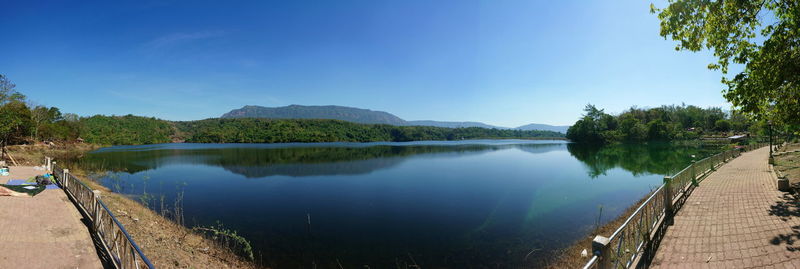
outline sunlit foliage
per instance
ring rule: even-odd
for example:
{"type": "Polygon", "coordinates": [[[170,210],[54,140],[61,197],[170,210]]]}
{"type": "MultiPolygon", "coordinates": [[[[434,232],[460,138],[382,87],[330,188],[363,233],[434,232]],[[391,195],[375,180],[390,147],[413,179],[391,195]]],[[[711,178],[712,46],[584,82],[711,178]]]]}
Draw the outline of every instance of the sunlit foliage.
{"type": "Polygon", "coordinates": [[[711,0],[670,0],[667,7],[660,9],[651,4],[651,12],[656,13],[661,21],[660,28],[660,35],[679,42],[675,50],[699,51],[706,49],[711,50],[717,58],[717,62],[709,64],[709,68],[727,73],[731,63],[744,65],[744,70],[730,78],[723,77],[722,82],[728,86],[724,95],[734,106],[761,119],[769,119],[797,127],[800,123],[800,0],[745,0],[733,1],[711,0]]]}
{"type": "Polygon", "coordinates": [[[753,121],[736,113],[729,115],[718,108],[711,108],[705,109],[694,106],[664,106],[647,109],[633,107],[616,116],[610,115],[590,104],[585,107],[583,117],[567,130],[567,138],[573,141],[598,144],[620,142],[662,141],[695,139],[705,134],[724,134],[729,131],[742,132],[750,131],[753,121]]]}

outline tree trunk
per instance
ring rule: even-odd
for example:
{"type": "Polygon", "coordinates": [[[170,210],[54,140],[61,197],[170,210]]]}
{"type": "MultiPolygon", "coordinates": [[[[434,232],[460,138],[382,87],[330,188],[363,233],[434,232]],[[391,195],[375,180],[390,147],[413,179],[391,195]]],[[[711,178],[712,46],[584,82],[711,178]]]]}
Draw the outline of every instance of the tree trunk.
{"type": "Polygon", "coordinates": [[[0,144],[0,148],[2,148],[2,155],[0,155],[0,159],[6,160],[5,159],[7,155],[6,148],[7,140],[9,139],[5,138],[0,144]]]}

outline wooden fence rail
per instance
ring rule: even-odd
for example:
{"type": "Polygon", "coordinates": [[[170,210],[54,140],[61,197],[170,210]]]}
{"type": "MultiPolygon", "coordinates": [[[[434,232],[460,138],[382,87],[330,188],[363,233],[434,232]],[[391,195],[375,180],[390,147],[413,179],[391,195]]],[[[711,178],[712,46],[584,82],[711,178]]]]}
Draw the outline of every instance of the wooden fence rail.
{"type": "Polygon", "coordinates": [[[155,268],[147,258],[122,225],[94,191],[71,174],[68,169],[64,169],[55,162],[50,162],[51,158],[47,158],[48,166],[52,171],[56,181],[74,202],[81,211],[90,219],[92,225],[92,229],[101,241],[106,252],[111,258],[113,263],[117,268],[126,269],[136,269],[143,268],[150,269],[155,268]]]}
{"type": "Polygon", "coordinates": [[[700,182],[719,167],[730,160],[739,156],[742,151],[749,151],[765,146],[765,142],[723,152],[692,163],[687,167],[672,176],[666,176],[662,185],[651,194],[626,220],[610,237],[596,236],[592,245],[593,257],[584,265],[584,269],[598,268],[602,269],[613,268],[637,268],[644,264],[643,261],[649,261],[654,256],[654,251],[676,212],[680,209],[686,199],[700,182]]]}

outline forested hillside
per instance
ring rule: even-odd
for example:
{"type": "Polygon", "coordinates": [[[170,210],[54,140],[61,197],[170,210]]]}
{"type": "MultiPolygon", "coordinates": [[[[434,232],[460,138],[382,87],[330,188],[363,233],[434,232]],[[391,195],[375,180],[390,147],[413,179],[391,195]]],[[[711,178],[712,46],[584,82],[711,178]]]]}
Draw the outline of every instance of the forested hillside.
{"type": "Polygon", "coordinates": [[[514,128],[495,126],[480,122],[468,121],[446,121],[424,120],[405,120],[393,114],[387,112],[351,107],[329,105],[325,106],[315,106],[293,105],[281,107],[268,107],[248,105],[241,108],[232,110],[222,115],[220,118],[253,118],[276,119],[329,119],[346,121],[355,123],[370,124],[386,124],[396,126],[420,126],[454,128],[464,128],[475,127],[491,129],[539,130],[560,132],[564,134],[569,126],[557,126],[533,123],[514,128]]]}
{"type": "Polygon", "coordinates": [[[337,120],[291,119],[278,120],[274,119],[264,119],[242,118],[240,119],[210,119],[197,121],[177,122],[176,125],[180,131],[186,135],[186,142],[207,143],[271,143],[294,142],[340,142],[405,141],[434,140],[453,140],[487,138],[523,138],[564,137],[561,133],[546,131],[530,131],[490,129],[473,127],[469,128],[451,128],[420,126],[396,126],[379,124],[373,125],[355,123],[337,120]]]}
{"type": "Polygon", "coordinates": [[[175,129],[170,122],[154,118],[142,117],[130,115],[122,116],[110,116],[96,115],[91,117],[83,118],[80,120],[83,131],[79,134],[86,142],[99,144],[118,145],[131,145],[146,144],[167,143],[172,141],[172,138],[175,134],[175,129]]]}

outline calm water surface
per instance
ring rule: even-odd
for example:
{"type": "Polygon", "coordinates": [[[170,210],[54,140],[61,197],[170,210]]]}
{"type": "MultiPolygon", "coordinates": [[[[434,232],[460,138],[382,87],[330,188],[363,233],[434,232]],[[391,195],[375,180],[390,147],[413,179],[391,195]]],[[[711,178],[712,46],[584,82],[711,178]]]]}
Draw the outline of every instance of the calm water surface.
{"type": "Polygon", "coordinates": [[[451,142],[272,144],[170,144],[110,147],[93,152],[81,160],[82,165],[111,172],[100,178],[100,182],[113,190],[146,202],[153,209],[160,210],[162,197],[168,210],[181,193],[186,226],[213,225],[219,222],[250,240],[260,261],[275,268],[339,268],[337,261],[346,267],[384,268],[416,263],[425,268],[508,267],[524,265],[535,266],[554,251],[584,236],[593,228],[599,216],[601,222],[609,221],[661,183],[663,176],[685,167],[695,157],[700,158],[713,152],[696,146],[661,144],[590,147],[558,141],[478,140],[451,142]]]}

